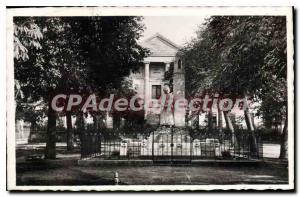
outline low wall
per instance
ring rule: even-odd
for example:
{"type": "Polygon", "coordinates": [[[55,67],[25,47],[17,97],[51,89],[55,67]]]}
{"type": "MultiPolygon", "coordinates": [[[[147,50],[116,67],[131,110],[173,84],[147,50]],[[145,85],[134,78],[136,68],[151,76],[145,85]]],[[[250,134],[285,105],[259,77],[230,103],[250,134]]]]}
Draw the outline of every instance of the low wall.
{"type": "Polygon", "coordinates": [[[82,160],[78,160],[78,165],[81,166],[123,166],[121,165],[128,166],[149,166],[153,165],[153,161],[151,160],[105,160],[93,159],[89,159],[85,160],[81,159],[82,160]]]}
{"type": "Polygon", "coordinates": [[[203,166],[207,165],[212,166],[236,166],[240,165],[247,166],[253,166],[257,165],[264,164],[263,160],[191,160],[190,162],[182,163],[173,163],[170,161],[165,161],[162,163],[158,161],[148,160],[103,160],[95,158],[96,159],[82,159],[78,160],[78,165],[81,166],[145,166],[162,165],[160,164],[169,165],[184,165],[203,166]]]}

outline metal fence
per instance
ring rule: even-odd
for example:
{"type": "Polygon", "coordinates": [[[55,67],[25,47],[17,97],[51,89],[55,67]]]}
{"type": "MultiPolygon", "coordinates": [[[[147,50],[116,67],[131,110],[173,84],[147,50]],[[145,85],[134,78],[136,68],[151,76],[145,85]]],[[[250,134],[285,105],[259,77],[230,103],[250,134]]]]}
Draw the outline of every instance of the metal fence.
{"type": "Polygon", "coordinates": [[[163,132],[153,132],[148,135],[138,135],[134,137],[123,137],[125,136],[114,133],[107,135],[98,131],[90,132],[86,132],[81,135],[81,155],[82,159],[94,158],[94,157],[111,160],[118,159],[150,159],[157,162],[162,161],[168,162],[172,161],[181,161],[190,162],[191,160],[204,159],[228,159],[243,160],[258,159],[262,158],[262,142],[258,134],[249,132],[250,131],[238,130],[233,134],[229,132],[208,131],[180,132],[174,132],[172,128],[163,132]]]}
{"type": "Polygon", "coordinates": [[[263,152],[261,137],[256,133],[252,133],[248,131],[242,130],[237,130],[234,134],[227,132],[217,133],[219,132],[209,132],[199,133],[194,136],[193,145],[193,159],[203,159],[207,158],[224,159],[257,159],[262,158],[262,150],[263,152]]]}

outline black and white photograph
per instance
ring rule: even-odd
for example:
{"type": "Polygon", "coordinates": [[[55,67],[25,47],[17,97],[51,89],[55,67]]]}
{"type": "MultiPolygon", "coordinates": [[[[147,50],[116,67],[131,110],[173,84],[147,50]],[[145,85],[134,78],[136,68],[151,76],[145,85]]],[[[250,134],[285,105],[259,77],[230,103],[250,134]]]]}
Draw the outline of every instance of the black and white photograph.
{"type": "Polygon", "coordinates": [[[293,7],[38,7],[26,8],[6,7],[6,32],[7,123],[6,127],[7,169],[7,189],[11,191],[32,190],[89,191],[174,191],[237,190],[294,190],[295,175],[294,162],[294,101],[294,82],[293,7]]]}

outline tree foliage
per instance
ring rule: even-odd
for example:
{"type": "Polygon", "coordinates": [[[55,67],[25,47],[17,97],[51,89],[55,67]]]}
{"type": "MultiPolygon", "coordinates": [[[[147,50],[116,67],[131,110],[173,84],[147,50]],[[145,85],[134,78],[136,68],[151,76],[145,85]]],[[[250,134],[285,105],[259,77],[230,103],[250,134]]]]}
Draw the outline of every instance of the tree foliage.
{"type": "Polygon", "coordinates": [[[137,69],[146,55],[147,54],[147,50],[141,47],[137,42],[143,32],[144,27],[141,22],[142,18],[140,17],[85,17],[73,22],[73,31],[80,43],[80,47],[79,51],[83,56],[86,62],[88,75],[94,90],[98,90],[98,94],[102,94],[113,88],[119,88],[123,82],[124,77],[129,75],[129,71],[137,69]]]}
{"type": "Polygon", "coordinates": [[[191,42],[188,46],[183,49],[185,61],[187,65],[187,73],[191,75],[191,80],[187,81],[187,87],[190,88],[190,92],[196,91],[201,91],[206,88],[212,89],[230,94],[248,95],[255,96],[260,99],[265,100],[270,99],[274,102],[286,102],[286,26],[285,17],[259,16],[215,16],[208,19],[202,30],[198,31],[198,38],[191,42]]]}
{"type": "Polygon", "coordinates": [[[229,96],[242,96],[240,97],[249,96],[262,102],[257,112],[265,119],[274,119],[279,117],[286,120],[287,98],[287,85],[286,81],[287,75],[287,63],[286,59],[287,55],[286,28],[286,18],[279,16],[214,16],[209,18],[198,33],[198,37],[186,46],[183,51],[186,67],[186,72],[189,77],[187,84],[187,92],[194,95],[206,89],[223,93],[229,96]]]}
{"type": "Polygon", "coordinates": [[[38,26],[33,18],[21,18],[19,19],[14,21],[13,25],[14,29],[14,58],[18,60],[22,60],[25,61],[29,59],[28,52],[28,47],[33,47],[37,49],[41,49],[41,46],[39,41],[43,38],[43,35],[39,26],[38,26]]]}
{"type": "MultiPolygon", "coordinates": [[[[47,149],[49,144],[51,149],[55,148],[55,125],[57,115],[48,106],[53,93],[66,93],[74,91],[80,92],[84,91],[96,93],[104,95],[110,90],[119,90],[120,94],[124,94],[127,90],[127,86],[124,88],[124,77],[128,75],[131,69],[136,69],[146,54],[147,50],[138,45],[137,41],[143,31],[143,27],[140,17],[135,17],[130,16],[126,17],[14,17],[15,31],[14,37],[15,59],[15,79],[17,86],[17,105],[19,110],[22,106],[21,103],[33,104],[37,102],[42,101],[48,109],[48,136],[47,149]]],[[[51,158],[55,157],[55,151],[51,151],[51,158]]]]}

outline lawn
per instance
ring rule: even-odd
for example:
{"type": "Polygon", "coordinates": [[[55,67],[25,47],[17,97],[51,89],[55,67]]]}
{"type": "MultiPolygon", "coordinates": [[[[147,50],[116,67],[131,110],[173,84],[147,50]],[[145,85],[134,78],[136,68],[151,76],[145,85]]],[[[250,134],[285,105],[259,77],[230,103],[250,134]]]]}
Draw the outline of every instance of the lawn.
{"type": "Polygon", "coordinates": [[[249,166],[147,166],[143,167],[131,166],[118,166],[90,167],[78,166],[75,160],[58,160],[54,162],[26,162],[17,164],[17,185],[110,185],[115,183],[113,181],[115,172],[118,172],[121,184],[136,185],[152,185],[161,184],[165,185],[174,184],[190,184],[194,185],[205,184],[286,184],[288,180],[288,172],[287,168],[279,164],[273,165],[249,166]]]}

